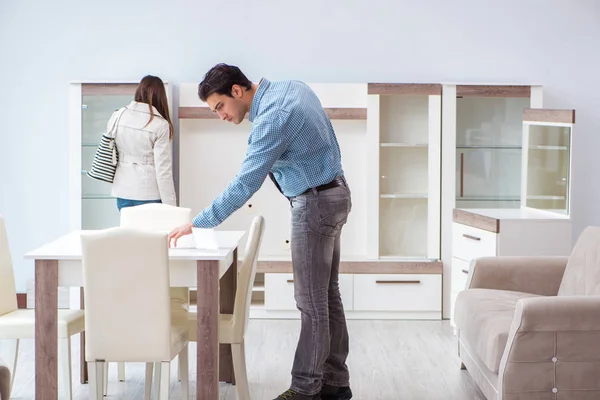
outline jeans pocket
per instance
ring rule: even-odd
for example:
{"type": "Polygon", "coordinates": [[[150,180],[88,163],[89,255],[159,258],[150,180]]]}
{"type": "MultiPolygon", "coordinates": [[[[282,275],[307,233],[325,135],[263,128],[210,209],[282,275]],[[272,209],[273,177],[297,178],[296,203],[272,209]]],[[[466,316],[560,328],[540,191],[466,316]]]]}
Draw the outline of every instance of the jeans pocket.
{"type": "Polygon", "coordinates": [[[319,207],[319,213],[318,229],[319,233],[326,236],[334,236],[338,235],[342,227],[346,223],[350,208],[350,200],[347,198],[339,200],[319,202],[318,209],[319,207]]]}

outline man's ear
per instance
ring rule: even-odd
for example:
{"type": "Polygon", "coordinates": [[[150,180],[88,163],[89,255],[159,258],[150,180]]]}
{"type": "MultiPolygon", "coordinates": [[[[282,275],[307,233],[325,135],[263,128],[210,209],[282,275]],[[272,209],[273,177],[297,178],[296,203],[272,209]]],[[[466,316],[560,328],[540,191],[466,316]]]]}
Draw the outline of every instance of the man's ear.
{"type": "Polygon", "coordinates": [[[243,95],[243,89],[240,85],[234,84],[231,89],[231,94],[233,98],[237,98],[238,99],[242,97],[243,95]]]}

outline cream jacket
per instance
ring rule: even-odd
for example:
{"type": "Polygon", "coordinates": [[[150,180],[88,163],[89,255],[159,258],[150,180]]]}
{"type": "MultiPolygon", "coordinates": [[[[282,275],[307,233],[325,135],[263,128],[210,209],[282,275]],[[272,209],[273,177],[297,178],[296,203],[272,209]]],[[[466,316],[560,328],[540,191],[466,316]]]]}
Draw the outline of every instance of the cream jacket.
{"type": "MultiPolygon", "coordinates": [[[[154,119],[146,126],[151,116],[148,104],[133,101],[129,104],[119,120],[115,136],[115,141],[119,157],[112,187],[112,196],[132,200],[161,200],[163,204],[176,205],[176,199],[172,169],[172,142],[169,138],[169,126],[167,121],[161,117],[157,110],[153,107],[154,119]]],[[[119,113],[115,111],[108,122],[108,131],[113,125],[119,113]]]]}

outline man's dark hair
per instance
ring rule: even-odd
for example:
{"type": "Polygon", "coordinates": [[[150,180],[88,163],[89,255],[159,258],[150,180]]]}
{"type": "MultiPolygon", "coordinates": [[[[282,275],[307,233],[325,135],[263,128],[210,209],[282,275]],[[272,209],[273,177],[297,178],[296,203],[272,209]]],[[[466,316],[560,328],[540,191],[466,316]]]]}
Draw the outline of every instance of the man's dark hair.
{"type": "Polygon", "coordinates": [[[199,84],[198,91],[199,98],[204,102],[211,95],[215,93],[232,97],[231,92],[232,86],[236,84],[248,90],[251,90],[251,82],[237,66],[228,65],[223,63],[220,63],[211,68],[205,75],[201,83],[199,84]]]}

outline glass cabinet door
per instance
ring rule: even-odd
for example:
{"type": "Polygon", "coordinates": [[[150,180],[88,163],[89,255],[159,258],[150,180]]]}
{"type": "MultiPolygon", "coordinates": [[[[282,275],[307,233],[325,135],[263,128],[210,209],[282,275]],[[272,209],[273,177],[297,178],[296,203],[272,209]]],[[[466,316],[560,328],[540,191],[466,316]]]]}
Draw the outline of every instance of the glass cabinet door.
{"type": "Polygon", "coordinates": [[[108,121],[115,110],[127,105],[133,100],[137,84],[82,84],[81,113],[81,164],[82,168],[81,175],[81,225],[81,229],[101,229],[119,225],[119,213],[116,206],[116,201],[111,195],[111,184],[90,178],[86,173],[91,167],[93,159],[101,138],[106,131],[108,121]]]}
{"type": "Polygon", "coordinates": [[[440,202],[441,112],[441,85],[412,85],[394,84],[392,90],[378,96],[379,139],[377,152],[379,179],[379,215],[378,228],[379,232],[378,255],[380,259],[439,259],[440,228],[439,220],[440,202]]]}
{"type": "Polygon", "coordinates": [[[522,205],[529,208],[542,209],[569,215],[571,149],[572,133],[574,122],[574,110],[560,110],[526,109],[523,115],[523,142],[526,150],[523,156],[523,164],[524,168],[522,177],[523,185],[521,201],[522,205]]]}
{"type": "Polygon", "coordinates": [[[485,97],[470,96],[457,98],[456,135],[456,208],[518,208],[520,204],[522,148],[522,114],[524,109],[529,107],[530,97],[485,97]]]}

